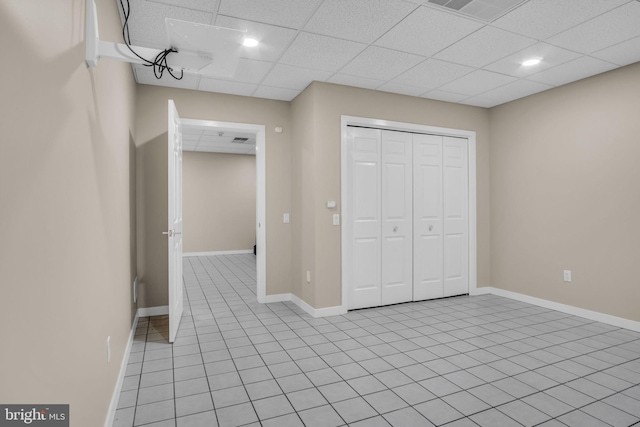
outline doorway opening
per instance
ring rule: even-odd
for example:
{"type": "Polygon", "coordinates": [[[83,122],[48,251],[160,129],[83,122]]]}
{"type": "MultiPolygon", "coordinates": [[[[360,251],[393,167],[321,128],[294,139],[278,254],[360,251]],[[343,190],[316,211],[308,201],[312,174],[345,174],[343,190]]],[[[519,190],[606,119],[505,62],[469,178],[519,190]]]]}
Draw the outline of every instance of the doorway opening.
{"type": "Polygon", "coordinates": [[[182,145],[184,151],[221,153],[255,155],[255,172],[256,178],[255,197],[255,243],[256,265],[256,296],[258,302],[264,303],[266,299],[266,224],[265,145],[265,126],[262,125],[192,119],[181,119],[180,131],[182,135],[182,145]],[[204,135],[213,137],[200,139],[197,143],[194,135],[204,135]]]}

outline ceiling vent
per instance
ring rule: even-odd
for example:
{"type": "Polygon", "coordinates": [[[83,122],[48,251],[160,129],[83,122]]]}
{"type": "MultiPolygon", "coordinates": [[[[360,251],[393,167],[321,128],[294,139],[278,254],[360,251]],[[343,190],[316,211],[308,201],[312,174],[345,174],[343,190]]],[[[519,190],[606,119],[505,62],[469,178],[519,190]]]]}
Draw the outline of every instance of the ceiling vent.
{"type": "Polygon", "coordinates": [[[236,137],[230,142],[235,143],[246,143],[249,139],[250,138],[240,137],[236,137]]]}
{"type": "Polygon", "coordinates": [[[428,0],[429,4],[434,4],[453,11],[487,22],[492,21],[517,6],[525,2],[527,0],[428,0]]]}

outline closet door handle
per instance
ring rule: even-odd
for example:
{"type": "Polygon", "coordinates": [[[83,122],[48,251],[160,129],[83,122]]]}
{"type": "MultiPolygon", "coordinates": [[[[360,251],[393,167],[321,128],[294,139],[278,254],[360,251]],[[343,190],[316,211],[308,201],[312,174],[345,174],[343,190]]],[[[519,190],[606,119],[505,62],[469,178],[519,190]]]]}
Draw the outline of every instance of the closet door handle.
{"type": "Polygon", "coordinates": [[[398,232],[398,228],[396,225],[393,229],[394,234],[395,233],[398,232]]]}
{"type": "Polygon", "coordinates": [[[432,231],[433,229],[433,225],[430,225],[428,228],[429,231],[432,231]]]}

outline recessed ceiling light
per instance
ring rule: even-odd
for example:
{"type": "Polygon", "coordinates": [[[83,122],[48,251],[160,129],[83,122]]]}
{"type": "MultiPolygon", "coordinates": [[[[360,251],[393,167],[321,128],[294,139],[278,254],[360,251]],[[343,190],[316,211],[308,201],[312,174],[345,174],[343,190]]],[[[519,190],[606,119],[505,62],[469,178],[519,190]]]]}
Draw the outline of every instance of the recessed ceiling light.
{"type": "Polygon", "coordinates": [[[258,40],[251,38],[245,38],[243,42],[243,46],[248,47],[254,47],[258,45],[259,44],[258,40]]]}
{"type": "Polygon", "coordinates": [[[529,59],[523,62],[522,63],[523,66],[531,66],[539,64],[541,61],[541,59],[535,58],[531,58],[533,59],[529,59]]]}

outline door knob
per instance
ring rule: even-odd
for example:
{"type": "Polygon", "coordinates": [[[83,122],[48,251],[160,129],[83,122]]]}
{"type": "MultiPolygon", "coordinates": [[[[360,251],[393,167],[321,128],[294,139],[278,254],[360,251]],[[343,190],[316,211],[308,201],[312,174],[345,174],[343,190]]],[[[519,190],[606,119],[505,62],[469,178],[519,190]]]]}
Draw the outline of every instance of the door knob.
{"type": "Polygon", "coordinates": [[[169,235],[167,236],[172,237],[174,233],[173,230],[169,230],[169,231],[162,232],[163,235],[169,235]]]}

